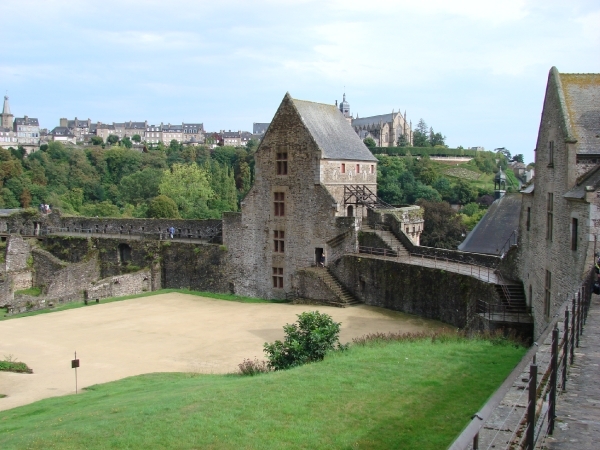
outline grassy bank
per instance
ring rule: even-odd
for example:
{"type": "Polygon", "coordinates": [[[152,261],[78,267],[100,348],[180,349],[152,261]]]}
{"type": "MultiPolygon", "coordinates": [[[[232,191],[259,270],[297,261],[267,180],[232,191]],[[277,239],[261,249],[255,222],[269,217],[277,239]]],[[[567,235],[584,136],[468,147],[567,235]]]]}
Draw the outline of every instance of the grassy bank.
{"type": "Polygon", "coordinates": [[[445,449],[517,363],[525,350],[509,344],[496,344],[482,340],[451,339],[443,342],[424,339],[413,342],[372,343],[328,356],[325,361],[290,370],[251,377],[232,375],[152,374],[91,387],[84,394],[48,399],[0,413],[0,449],[123,449],[154,448],[265,449],[298,448],[445,449]]]}
{"type": "MultiPolygon", "coordinates": [[[[126,296],[101,299],[100,304],[108,303],[130,299],[150,296],[174,292],[216,299],[246,303],[285,303],[287,300],[268,300],[256,298],[232,295],[188,290],[186,289],[164,289],[145,293],[126,296]]],[[[55,312],[84,307],[91,307],[97,304],[93,300],[87,305],[82,300],[54,306],[56,307],[33,311],[12,315],[0,315],[0,321],[5,320],[55,312]]]]}

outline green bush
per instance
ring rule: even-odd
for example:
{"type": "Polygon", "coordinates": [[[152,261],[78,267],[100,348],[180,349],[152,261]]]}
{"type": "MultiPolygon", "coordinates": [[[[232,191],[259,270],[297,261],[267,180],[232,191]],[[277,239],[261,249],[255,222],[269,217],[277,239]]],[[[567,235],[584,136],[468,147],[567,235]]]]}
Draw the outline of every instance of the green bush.
{"type": "Polygon", "coordinates": [[[334,322],[329,315],[315,312],[307,312],[297,315],[298,319],[296,323],[284,325],[285,338],[283,342],[278,340],[271,344],[264,343],[264,351],[267,355],[269,367],[274,370],[282,370],[321,360],[325,357],[326,353],[336,348],[341,349],[346,348],[339,344],[339,334],[341,323],[334,322]]]}

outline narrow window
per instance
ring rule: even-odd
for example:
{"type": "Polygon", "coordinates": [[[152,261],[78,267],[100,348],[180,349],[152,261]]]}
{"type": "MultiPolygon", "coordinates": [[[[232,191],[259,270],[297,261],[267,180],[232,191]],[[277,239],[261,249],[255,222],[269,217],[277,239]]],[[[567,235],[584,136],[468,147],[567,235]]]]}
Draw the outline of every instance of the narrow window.
{"type": "Polygon", "coordinates": [[[532,294],[532,285],[529,285],[529,298],[528,304],[530,307],[533,303],[532,294]]]}
{"type": "Polygon", "coordinates": [[[548,165],[549,167],[553,167],[554,161],[554,141],[549,141],[548,156],[548,165]]]}
{"type": "Polygon", "coordinates": [[[288,173],[288,153],[286,152],[278,152],[276,156],[277,171],[277,175],[287,175],[288,173]]]}
{"type": "Polygon", "coordinates": [[[274,215],[277,216],[285,216],[285,194],[282,192],[275,192],[274,195],[274,215]]]}
{"type": "Polygon", "coordinates": [[[285,248],[284,245],[284,231],[274,230],[274,252],[283,253],[285,248]]]}
{"type": "Polygon", "coordinates": [[[545,289],[544,310],[546,318],[550,318],[551,296],[552,275],[550,271],[546,270],[545,289]]]}
{"type": "Polygon", "coordinates": [[[373,174],[374,172],[374,165],[370,165],[370,173],[373,174]]]}
{"type": "Polygon", "coordinates": [[[358,164],[356,164],[356,174],[358,175],[360,172],[360,165],[358,164]]]}
{"type": "Polygon", "coordinates": [[[531,221],[531,207],[528,207],[527,210],[527,218],[526,227],[527,231],[530,231],[531,221]]]}
{"type": "Polygon", "coordinates": [[[343,174],[347,173],[346,172],[346,165],[343,163],[342,162],[340,172],[343,174]]]}
{"type": "Polygon", "coordinates": [[[552,241],[553,237],[553,193],[548,193],[547,202],[547,232],[546,239],[552,241]]]}
{"type": "Polygon", "coordinates": [[[273,267],[272,270],[272,276],[273,288],[282,289],[283,287],[283,268],[273,267]]]}
{"type": "Polygon", "coordinates": [[[571,250],[576,251],[578,246],[578,219],[576,218],[572,218],[571,233],[571,250]]]}

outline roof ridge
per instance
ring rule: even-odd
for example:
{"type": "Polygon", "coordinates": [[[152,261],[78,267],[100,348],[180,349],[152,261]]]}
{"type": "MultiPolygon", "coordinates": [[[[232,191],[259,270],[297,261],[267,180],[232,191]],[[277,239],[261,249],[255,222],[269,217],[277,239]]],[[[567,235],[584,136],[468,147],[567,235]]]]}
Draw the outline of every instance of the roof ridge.
{"type": "Polygon", "coordinates": [[[563,88],[562,82],[560,78],[560,73],[554,65],[550,70],[549,75],[549,79],[553,80],[556,86],[560,111],[563,121],[564,130],[565,134],[565,142],[572,143],[576,143],[577,141],[573,134],[571,124],[571,119],[569,115],[563,88]]]}

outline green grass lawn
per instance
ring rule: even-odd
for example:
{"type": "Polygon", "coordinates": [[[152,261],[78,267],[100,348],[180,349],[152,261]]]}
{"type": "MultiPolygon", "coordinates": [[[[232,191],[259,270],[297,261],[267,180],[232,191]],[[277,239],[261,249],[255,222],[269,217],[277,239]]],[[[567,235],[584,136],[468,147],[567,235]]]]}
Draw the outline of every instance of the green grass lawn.
{"type": "MultiPolygon", "coordinates": [[[[274,299],[270,300],[226,294],[213,293],[207,292],[195,291],[184,289],[164,289],[155,291],[126,296],[101,299],[100,304],[115,302],[135,298],[157,295],[174,292],[216,299],[246,303],[286,303],[288,300],[278,300],[274,299]]],[[[63,304],[50,308],[22,313],[13,315],[0,315],[0,321],[30,316],[55,312],[84,307],[91,307],[96,304],[94,300],[90,300],[90,303],[86,306],[83,300],[63,304]]],[[[26,291],[19,291],[18,292],[23,293],[26,291]]]]}
{"type": "Polygon", "coordinates": [[[82,394],[48,399],[0,413],[0,448],[7,449],[352,449],[445,449],[519,361],[526,349],[508,344],[493,344],[489,341],[456,339],[441,343],[425,339],[413,342],[374,343],[364,346],[353,345],[347,352],[330,354],[324,361],[289,370],[248,377],[233,375],[151,374],[91,387],[82,394]]]}

